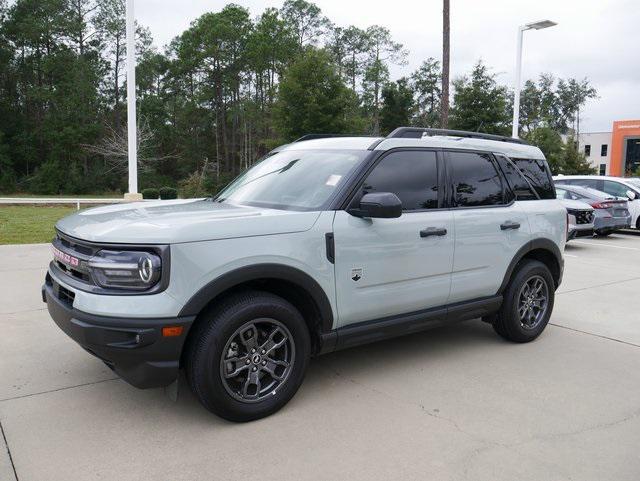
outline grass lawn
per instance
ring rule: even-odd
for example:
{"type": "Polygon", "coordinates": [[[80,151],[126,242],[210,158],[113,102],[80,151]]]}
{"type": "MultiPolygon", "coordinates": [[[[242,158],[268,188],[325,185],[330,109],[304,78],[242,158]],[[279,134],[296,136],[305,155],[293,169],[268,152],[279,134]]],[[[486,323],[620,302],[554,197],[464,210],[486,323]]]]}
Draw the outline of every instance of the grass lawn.
{"type": "Polygon", "coordinates": [[[51,241],[54,235],[54,226],[57,220],[76,211],[76,207],[64,206],[0,206],[0,244],[47,243],[51,241]]]}

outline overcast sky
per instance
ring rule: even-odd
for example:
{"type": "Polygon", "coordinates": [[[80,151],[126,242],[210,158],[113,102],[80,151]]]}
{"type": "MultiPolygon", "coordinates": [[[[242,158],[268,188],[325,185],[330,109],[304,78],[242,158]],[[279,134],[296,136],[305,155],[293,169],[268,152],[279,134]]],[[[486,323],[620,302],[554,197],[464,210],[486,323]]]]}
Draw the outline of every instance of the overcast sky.
{"type": "MultiPolygon", "coordinates": [[[[523,79],[533,78],[544,72],[560,77],[589,78],[598,91],[599,98],[588,103],[581,117],[581,131],[611,131],[613,120],[640,119],[640,0],[451,0],[451,60],[452,78],[468,71],[479,58],[494,69],[500,82],[513,86],[517,25],[548,18],[558,23],[554,28],[524,32],[523,79]]],[[[331,21],[340,26],[355,25],[362,28],[375,24],[387,27],[395,40],[403,43],[410,53],[407,66],[391,69],[394,78],[410,73],[427,57],[441,58],[442,0],[398,0],[390,1],[360,0],[316,0],[317,4],[331,21]]],[[[150,28],[157,46],[162,47],[187,28],[192,21],[205,12],[220,10],[227,2],[212,0],[136,0],[136,19],[150,28]]],[[[256,17],[267,7],[281,7],[282,1],[236,0],[256,17]]]]}

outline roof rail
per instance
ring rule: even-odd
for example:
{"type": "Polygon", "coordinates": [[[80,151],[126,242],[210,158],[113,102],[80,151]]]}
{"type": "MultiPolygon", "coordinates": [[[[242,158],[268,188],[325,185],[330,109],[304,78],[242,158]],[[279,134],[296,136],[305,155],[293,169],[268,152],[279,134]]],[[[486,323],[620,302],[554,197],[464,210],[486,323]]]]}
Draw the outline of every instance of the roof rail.
{"type": "Polygon", "coordinates": [[[315,134],[307,134],[297,139],[292,142],[293,143],[310,140],[329,138],[340,137],[370,137],[369,135],[353,134],[333,134],[329,133],[325,134],[321,133],[317,133],[315,134]]]}
{"type": "Polygon", "coordinates": [[[390,133],[386,138],[421,138],[425,136],[447,136],[482,139],[529,145],[525,140],[504,136],[475,132],[455,130],[430,128],[410,127],[399,127],[390,133]]]}

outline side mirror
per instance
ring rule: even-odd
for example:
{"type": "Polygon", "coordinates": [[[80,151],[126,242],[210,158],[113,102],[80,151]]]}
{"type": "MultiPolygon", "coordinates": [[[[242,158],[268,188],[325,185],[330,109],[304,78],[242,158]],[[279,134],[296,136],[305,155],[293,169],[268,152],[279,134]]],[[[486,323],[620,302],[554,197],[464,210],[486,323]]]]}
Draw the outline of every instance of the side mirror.
{"type": "Polygon", "coordinates": [[[635,200],[636,198],[637,197],[635,192],[631,190],[627,190],[626,194],[629,200],[635,200]]]}
{"type": "Polygon", "coordinates": [[[349,213],[357,217],[376,218],[397,218],[401,216],[402,212],[402,204],[399,198],[394,193],[380,192],[366,194],[361,198],[359,208],[357,209],[350,209],[349,213]]]}

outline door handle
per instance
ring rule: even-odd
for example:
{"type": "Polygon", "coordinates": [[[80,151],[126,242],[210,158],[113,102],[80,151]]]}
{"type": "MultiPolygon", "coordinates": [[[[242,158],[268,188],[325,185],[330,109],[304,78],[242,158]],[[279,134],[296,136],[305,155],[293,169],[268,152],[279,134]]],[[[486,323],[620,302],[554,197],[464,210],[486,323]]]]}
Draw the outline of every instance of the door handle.
{"type": "Polygon", "coordinates": [[[427,227],[429,228],[424,229],[420,231],[420,237],[423,238],[433,236],[445,236],[447,233],[447,229],[445,228],[427,227]]]}
{"type": "Polygon", "coordinates": [[[515,230],[520,228],[520,223],[511,221],[506,221],[500,225],[501,230],[515,230]]]}

